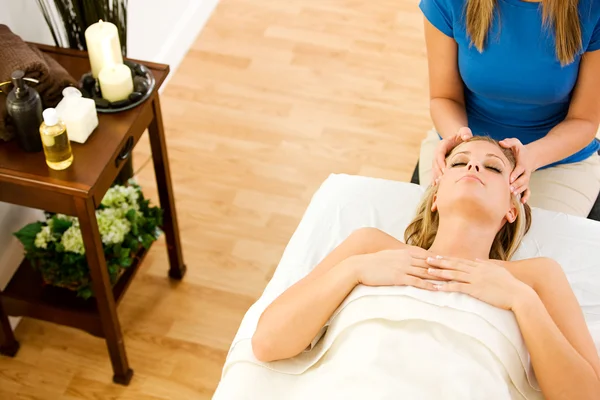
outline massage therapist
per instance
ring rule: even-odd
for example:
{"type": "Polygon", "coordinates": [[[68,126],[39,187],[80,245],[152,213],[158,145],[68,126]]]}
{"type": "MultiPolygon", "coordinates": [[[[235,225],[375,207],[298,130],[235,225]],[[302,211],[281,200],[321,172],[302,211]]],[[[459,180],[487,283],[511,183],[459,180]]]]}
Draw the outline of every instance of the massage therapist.
{"type": "Polygon", "coordinates": [[[512,189],[532,206],[587,217],[600,191],[600,141],[595,139],[600,119],[600,0],[549,0],[537,1],[511,0],[420,0],[420,7],[425,17],[425,38],[428,56],[430,95],[430,112],[435,128],[428,133],[421,146],[419,175],[421,184],[428,185],[443,173],[444,156],[461,141],[473,135],[489,135],[514,152],[519,163],[511,175],[512,189]]]}

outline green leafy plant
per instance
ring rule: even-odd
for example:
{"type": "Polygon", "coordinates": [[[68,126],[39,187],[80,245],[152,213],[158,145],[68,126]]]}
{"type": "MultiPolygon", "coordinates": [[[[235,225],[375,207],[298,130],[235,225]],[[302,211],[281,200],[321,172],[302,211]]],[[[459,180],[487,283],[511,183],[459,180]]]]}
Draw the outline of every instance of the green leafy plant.
{"type": "MultiPolygon", "coordinates": [[[[139,186],[130,180],[128,185],[115,185],[108,190],[96,212],[107,267],[111,283],[115,284],[125,269],[131,266],[139,250],[143,247],[147,249],[161,235],[163,212],[159,207],[150,206],[149,200],[145,199],[139,186]]],[[[27,225],[14,234],[24,246],[26,257],[34,269],[40,272],[45,283],[51,285],[66,288],[77,292],[77,296],[86,299],[93,295],[90,276],[78,218],[60,214],[46,213],[46,221],[39,221],[27,225]]]]}
{"type": "Polygon", "coordinates": [[[56,46],[65,47],[82,50],[87,50],[85,38],[85,31],[90,25],[102,20],[115,24],[118,30],[123,56],[127,54],[127,12],[128,0],[38,0],[38,4],[54,39],[56,46]],[[66,37],[68,47],[64,42],[66,37]]]}

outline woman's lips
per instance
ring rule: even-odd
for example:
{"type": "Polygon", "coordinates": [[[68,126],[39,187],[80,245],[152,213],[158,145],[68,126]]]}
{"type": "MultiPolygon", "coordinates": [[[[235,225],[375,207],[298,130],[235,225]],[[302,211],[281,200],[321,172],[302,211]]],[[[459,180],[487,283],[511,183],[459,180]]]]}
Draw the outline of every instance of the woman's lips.
{"type": "Polygon", "coordinates": [[[474,175],[466,175],[459,179],[459,181],[464,179],[473,180],[477,181],[483,185],[483,183],[481,179],[474,175]]]}

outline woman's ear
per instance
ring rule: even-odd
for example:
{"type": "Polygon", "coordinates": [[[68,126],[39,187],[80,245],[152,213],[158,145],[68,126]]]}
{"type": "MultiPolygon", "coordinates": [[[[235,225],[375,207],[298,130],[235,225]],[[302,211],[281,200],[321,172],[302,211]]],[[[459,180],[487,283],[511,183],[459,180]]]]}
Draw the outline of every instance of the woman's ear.
{"type": "Polygon", "coordinates": [[[437,194],[434,194],[431,208],[431,212],[436,212],[437,210],[437,194]]]}
{"type": "Polygon", "coordinates": [[[518,215],[518,211],[517,207],[513,204],[511,202],[511,206],[510,208],[507,212],[505,216],[505,217],[509,223],[512,223],[516,221],[518,215]]]}

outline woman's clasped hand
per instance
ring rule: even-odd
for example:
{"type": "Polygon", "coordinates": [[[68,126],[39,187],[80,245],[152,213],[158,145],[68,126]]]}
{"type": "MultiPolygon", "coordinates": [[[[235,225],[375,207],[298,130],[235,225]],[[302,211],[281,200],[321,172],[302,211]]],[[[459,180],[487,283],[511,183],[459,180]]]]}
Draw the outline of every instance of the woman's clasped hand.
{"type": "Polygon", "coordinates": [[[368,286],[410,286],[433,291],[464,293],[496,307],[511,310],[522,296],[532,289],[521,281],[516,278],[504,267],[492,261],[486,260],[470,260],[466,259],[440,256],[421,248],[412,246],[405,249],[380,251],[376,253],[357,256],[354,261],[358,283],[368,286]]]}

